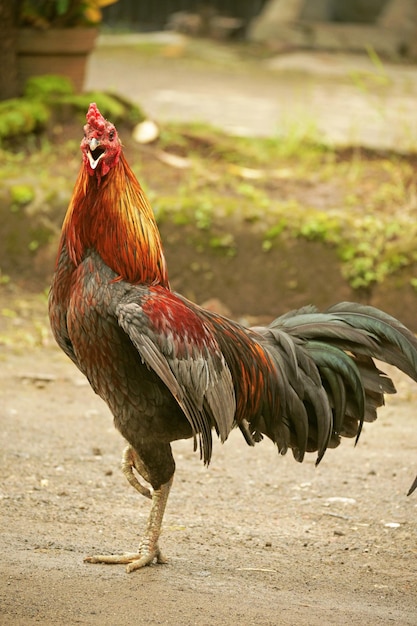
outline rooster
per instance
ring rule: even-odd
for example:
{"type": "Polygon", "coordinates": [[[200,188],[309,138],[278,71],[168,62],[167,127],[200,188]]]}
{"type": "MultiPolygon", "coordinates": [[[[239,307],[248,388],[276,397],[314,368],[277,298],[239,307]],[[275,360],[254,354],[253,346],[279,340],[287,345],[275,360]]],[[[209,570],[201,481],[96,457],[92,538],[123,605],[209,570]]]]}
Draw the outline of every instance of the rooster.
{"type": "MultiPolygon", "coordinates": [[[[232,429],[238,427],[249,445],[254,445],[266,436],[274,442],[282,455],[290,448],[296,460],[301,462],[306,452],[317,452],[317,464],[329,447],[337,447],[341,437],[359,437],[363,422],[376,420],[377,408],[384,404],[384,394],[396,393],[393,383],[374,363],[374,358],[395,366],[417,381],[417,341],[411,332],[396,319],[370,306],[348,303],[338,304],[321,313],[311,306],[285,314],[265,327],[248,328],[193,303],[171,290],[160,237],[151,207],[124,156],[116,128],[102,116],[94,102],[89,108],[81,146],[82,164],[63,224],[49,301],[50,322],[56,342],[88,379],[93,390],[109,405],[116,427],[129,444],[123,454],[122,469],[129,482],[143,495],[151,499],[151,510],[137,554],[86,556],[88,562],[125,563],[129,572],[150,564],[165,562],[158,544],[163,516],[175,468],[170,442],[191,437],[204,463],[210,463],[213,430],[224,443],[232,429]],[[143,485],[138,476],[151,486],[143,485]]],[[[409,493],[417,487],[416,478],[409,493]]]]}

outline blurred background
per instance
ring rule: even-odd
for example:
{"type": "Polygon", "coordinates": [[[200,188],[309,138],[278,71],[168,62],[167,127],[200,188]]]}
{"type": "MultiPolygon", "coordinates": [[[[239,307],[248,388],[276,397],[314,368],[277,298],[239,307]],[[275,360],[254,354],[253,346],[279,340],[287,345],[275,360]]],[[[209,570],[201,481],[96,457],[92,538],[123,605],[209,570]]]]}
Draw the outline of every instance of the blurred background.
{"type": "Polygon", "coordinates": [[[45,293],[52,273],[58,236],[80,162],[78,147],[88,103],[95,100],[106,116],[117,124],[129,161],[150,197],[164,238],[173,287],[198,302],[210,302],[233,316],[248,320],[258,316],[270,317],[309,302],[322,307],[342,299],[360,300],[382,307],[417,329],[414,311],[417,303],[416,194],[417,1],[411,0],[231,0],[203,2],[188,0],[23,0],[13,3],[0,0],[0,295],[45,293]]]}

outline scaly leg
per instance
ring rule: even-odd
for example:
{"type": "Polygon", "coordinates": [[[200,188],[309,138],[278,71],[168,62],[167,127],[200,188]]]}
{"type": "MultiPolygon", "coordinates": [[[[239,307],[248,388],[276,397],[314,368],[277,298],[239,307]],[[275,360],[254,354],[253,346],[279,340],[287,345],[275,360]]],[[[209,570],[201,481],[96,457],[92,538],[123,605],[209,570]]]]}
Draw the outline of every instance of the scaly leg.
{"type": "Polygon", "coordinates": [[[100,555],[88,556],[84,560],[90,563],[123,564],[127,564],[126,571],[131,572],[150,564],[156,559],[157,563],[167,563],[160,550],[158,544],[161,528],[164,513],[170,489],[173,481],[173,477],[159,488],[154,490],[153,493],[139,482],[133,472],[133,467],[138,471],[143,468],[140,460],[133,448],[128,446],[124,452],[122,464],[122,470],[129,482],[143,495],[152,499],[151,508],[145,532],[141,540],[137,553],[131,553],[120,555],[100,555]]]}

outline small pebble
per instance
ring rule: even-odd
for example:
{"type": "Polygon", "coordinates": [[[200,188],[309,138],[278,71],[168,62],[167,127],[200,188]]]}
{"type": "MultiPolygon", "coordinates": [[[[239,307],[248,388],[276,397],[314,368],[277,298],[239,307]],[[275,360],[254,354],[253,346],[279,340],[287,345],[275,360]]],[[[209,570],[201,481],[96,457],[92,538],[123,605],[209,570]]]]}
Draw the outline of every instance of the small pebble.
{"type": "Polygon", "coordinates": [[[339,497],[335,496],[337,497],[330,497],[326,499],[326,502],[331,503],[354,504],[356,503],[356,500],[353,498],[343,497],[339,497]]]}

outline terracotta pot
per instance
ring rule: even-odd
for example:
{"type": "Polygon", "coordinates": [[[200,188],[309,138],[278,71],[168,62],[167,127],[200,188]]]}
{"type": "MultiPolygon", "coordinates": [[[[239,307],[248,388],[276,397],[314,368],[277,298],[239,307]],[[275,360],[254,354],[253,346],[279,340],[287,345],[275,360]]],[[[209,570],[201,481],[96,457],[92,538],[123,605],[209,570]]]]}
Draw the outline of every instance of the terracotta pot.
{"type": "Polygon", "coordinates": [[[18,67],[19,85],[22,92],[25,82],[29,77],[45,74],[59,74],[67,76],[72,80],[75,89],[78,93],[83,89],[87,60],[94,47],[98,31],[94,28],[71,28],[67,29],[50,29],[46,30],[28,29],[20,29],[18,36],[18,67]]]}

